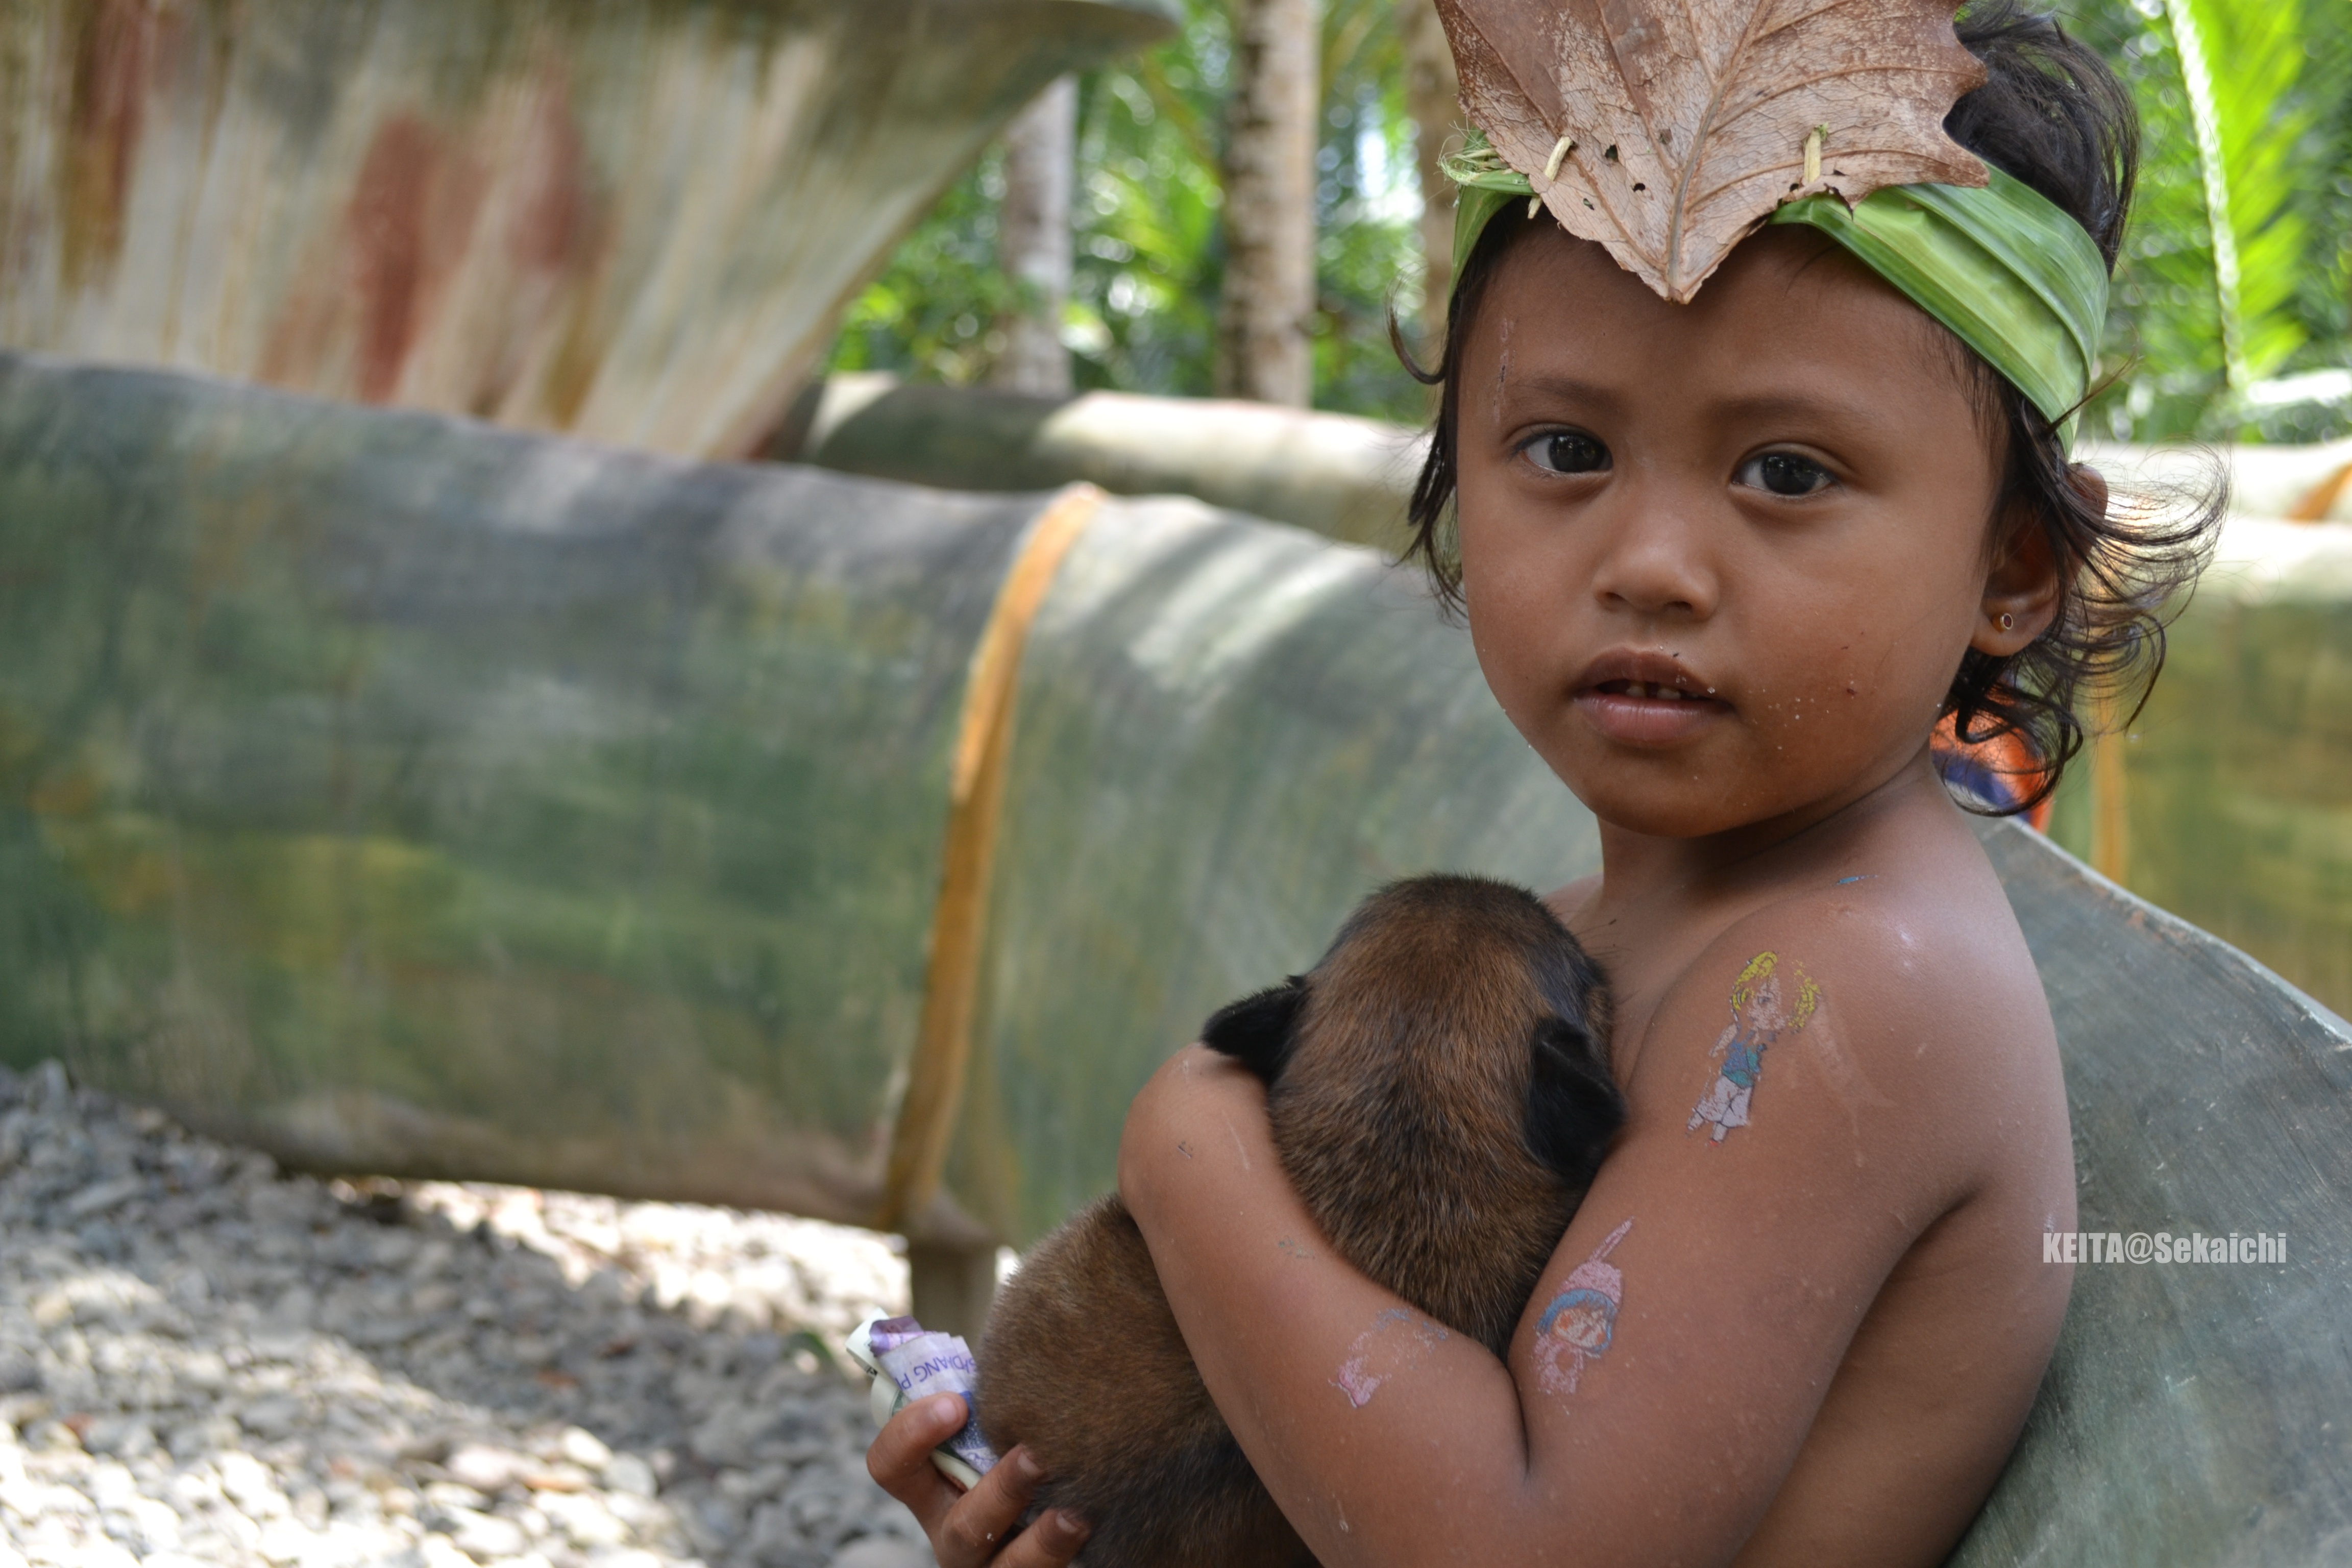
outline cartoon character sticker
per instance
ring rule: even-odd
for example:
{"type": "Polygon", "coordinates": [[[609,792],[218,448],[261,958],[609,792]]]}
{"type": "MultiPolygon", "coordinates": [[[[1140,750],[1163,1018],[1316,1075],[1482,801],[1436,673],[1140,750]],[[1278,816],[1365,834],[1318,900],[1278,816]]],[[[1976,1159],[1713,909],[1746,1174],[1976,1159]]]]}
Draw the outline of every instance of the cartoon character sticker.
{"type": "Polygon", "coordinates": [[[1722,1058],[1717,1076],[1696,1104],[1686,1125],[1686,1133],[1712,1123],[1710,1144],[1721,1143],[1732,1128],[1748,1125],[1750,1105],[1766,1049],[1783,1036],[1800,1033],[1814,1015],[1821,998],[1820,986],[1792,963],[1786,966],[1787,978],[1794,982],[1798,992],[1792,1006],[1785,997],[1781,963],[1775,952],[1759,952],[1741,972],[1729,995],[1732,1019],[1710,1054],[1722,1058]]]}
{"type": "Polygon", "coordinates": [[[1574,1394],[1586,1363],[1605,1354],[1613,1340],[1613,1328],[1623,1296],[1622,1271],[1606,1260],[1633,1223],[1630,1216],[1612,1230],[1587,1258],[1570,1272],[1562,1287],[1539,1317],[1535,1352],[1541,1387],[1553,1394],[1574,1394]]]}
{"type": "Polygon", "coordinates": [[[1360,1408],[1367,1405],[1381,1385],[1399,1373],[1416,1369],[1425,1362],[1428,1352],[1450,1337],[1448,1330],[1402,1309],[1390,1308],[1378,1313],[1370,1328],[1351,1343],[1349,1356],[1330,1382],[1347,1395],[1352,1408],[1360,1408]],[[1381,1343],[1399,1327],[1407,1331],[1409,1338],[1402,1346],[1381,1343]]]}

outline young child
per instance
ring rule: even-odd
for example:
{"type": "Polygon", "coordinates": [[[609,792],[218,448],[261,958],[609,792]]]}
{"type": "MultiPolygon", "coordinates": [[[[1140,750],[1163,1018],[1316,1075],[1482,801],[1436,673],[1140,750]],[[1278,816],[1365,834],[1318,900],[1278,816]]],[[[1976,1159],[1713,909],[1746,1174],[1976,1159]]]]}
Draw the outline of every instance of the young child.
{"type": "MultiPolygon", "coordinates": [[[[1465,614],[1484,674],[1512,722],[1601,821],[1604,870],[1549,900],[1609,972],[1618,1005],[1612,1062],[1632,1117],[1524,1313],[1507,1360],[1425,1323],[1322,1247],[1271,1145],[1259,1082],[1198,1046],[1177,1054],[1141,1092],[1126,1124],[1119,1181],[1205,1382],[1254,1466],[1321,1563],[1935,1564],[1961,1536],[2014,1444],[2060,1330],[2072,1275],[2042,1260],[2041,1234],[2074,1226],[2068,1113],[2049,1009],[2002,890],[1935,763],[1937,727],[2030,755],[2012,808],[2046,795],[2080,742],[2076,692],[2145,676],[2162,639],[2153,609],[2192,574],[2220,504],[2175,527],[2110,513],[2105,483],[2066,458],[2062,426],[2090,389],[2088,354],[2130,196],[2137,132],[2127,99],[2104,66],[2049,22],[1990,0],[1958,25],[1990,75],[1943,123],[1998,173],[1958,203],[2041,236],[1989,283],[1941,251],[1903,271],[1822,219],[1759,226],[1686,303],[1675,303],[1525,199],[1536,171],[1474,158],[1434,446],[1414,504],[1420,552],[1465,614]],[[2029,302],[1992,331],[1949,303],[2004,290],[2029,302]]],[[[1085,1523],[1049,1513],[1020,1529],[1035,1471],[1019,1449],[968,1496],[940,1480],[924,1456],[965,1417],[950,1397],[909,1407],[873,1444],[871,1471],[920,1516],[943,1564],[1055,1565],[1076,1554],[1085,1523]]]]}

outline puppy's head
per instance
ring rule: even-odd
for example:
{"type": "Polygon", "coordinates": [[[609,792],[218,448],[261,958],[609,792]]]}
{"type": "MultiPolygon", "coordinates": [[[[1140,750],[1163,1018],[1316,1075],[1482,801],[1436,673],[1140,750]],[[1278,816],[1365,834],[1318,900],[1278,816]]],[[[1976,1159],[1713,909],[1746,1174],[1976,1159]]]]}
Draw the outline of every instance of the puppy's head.
{"type": "Polygon", "coordinates": [[[1369,1116],[1405,1096],[1425,1109],[1452,1109],[1466,1134],[1481,1124],[1518,1124],[1531,1153],[1578,1190],[1587,1184],[1625,1113],[1607,1065],[1608,994],[1601,972],[1549,910],[1526,889],[1483,879],[1447,875],[1412,879],[1385,887],[1359,907],[1313,971],[1223,1008],[1203,1026],[1202,1041],[1248,1066],[1278,1090],[1310,1085],[1318,1095],[1360,1102],[1369,1116]]]}

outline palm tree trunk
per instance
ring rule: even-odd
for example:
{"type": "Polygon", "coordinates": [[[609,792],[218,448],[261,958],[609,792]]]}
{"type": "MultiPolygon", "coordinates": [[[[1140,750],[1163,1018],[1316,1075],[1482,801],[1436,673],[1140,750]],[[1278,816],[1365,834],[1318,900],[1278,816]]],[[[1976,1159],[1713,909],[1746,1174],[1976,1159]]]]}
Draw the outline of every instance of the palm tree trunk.
{"type": "Polygon", "coordinates": [[[1458,79],[1450,48],[1433,0],[1399,0],[1398,27],[1404,61],[1408,108],[1417,128],[1416,146],[1423,211],[1421,226],[1424,265],[1421,321],[1425,342],[1433,345],[1441,339],[1451,287],[1454,187],[1438,167],[1438,158],[1461,120],[1458,79]]]}
{"type": "Polygon", "coordinates": [[[1026,393],[1062,396],[1073,390],[1069,358],[1060,336],[1061,319],[1070,289],[1072,260],[1071,210],[1077,100],[1076,78],[1066,76],[1054,81],[1008,128],[1005,138],[1004,190],[999,215],[999,262],[1020,291],[1020,307],[1001,321],[1005,342],[987,378],[992,385],[1026,393]]]}
{"type": "Polygon", "coordinates": [[[1225,179],[1225,221],[1228,247],[1220,310],[1217,383],[1223,395],[1302,407],[1311,402],[1313,369],[1310,332],[1316,285],[1314,189],[1319,81],[1318,0],[1235,0],[1234,18],[1234,89],[1229,110],[1225,179]]]}

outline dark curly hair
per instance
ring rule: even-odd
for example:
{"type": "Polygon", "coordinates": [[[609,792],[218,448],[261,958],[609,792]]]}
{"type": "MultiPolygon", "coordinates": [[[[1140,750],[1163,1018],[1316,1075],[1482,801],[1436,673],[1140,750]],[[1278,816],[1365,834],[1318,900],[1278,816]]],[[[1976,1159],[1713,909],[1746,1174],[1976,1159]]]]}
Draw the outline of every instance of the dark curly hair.
{"type": "MultiPolygon", "coordinates": [[[[2037,527],[2062,572],[2061,606],[2050,627],[2016,655],[2000,658],[1968,649],[1943,701],[1958,741],[1972,747],[2014,736],[2032,757],[2032,766],[2011,772],[2005,800],[1963,802],[1992,816],[2027,812],[2048,798],[2087,735],[2077,704],[2091,700],[2127,726],[2137,715],[2165,659],[2167,614],[2209,560],[2227,501],[2226,468],[2209,457],[2200,480],[2100,498],[2079,485],[2055,426],[2017,388],[1948,331],[1947,342],[1988,430],[2005,449],[2005,472],[1993,516],[2019,520],[1988,548],[2011,546],[2020,530],[2037,527]]],[[[2036,190],[2083,224],[2112,272],[2121,247],[2138,164],[2139,125],[2129,93],[2096,53],[2068,36],[2061,25],[2011,0],[1978,0],[1955,23],[1960,41],[1987,65],[1988,81],[1958,100],[1944,123],[1953,140],[2036,190]]],[[[1460,608],[1460,567],[1452,518],[1456,484],[1455,429],[1461,346],[1499,260],[1516,243],[1549,226],[1512,203],[1495,216],[1463,266],[1449,306],[1444,350],[1433,371],[1419,366],[1392,326],[1392,338],[1410,374],[1442,390],[1432,441],[1407,511],[1412,535],[1404,558],[1422,560],[1443,603],[1460,608]]]]}

